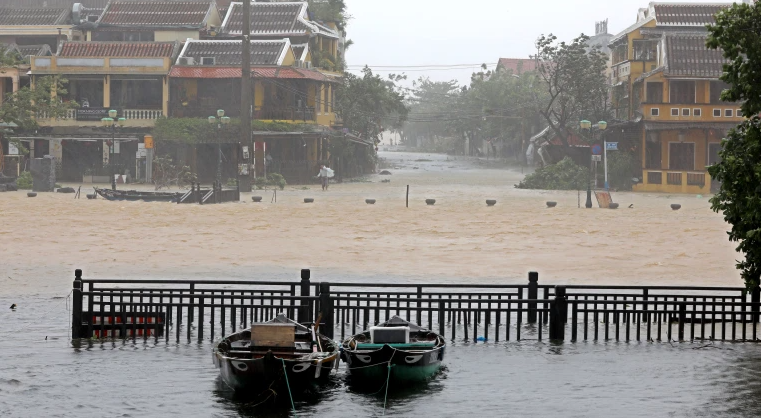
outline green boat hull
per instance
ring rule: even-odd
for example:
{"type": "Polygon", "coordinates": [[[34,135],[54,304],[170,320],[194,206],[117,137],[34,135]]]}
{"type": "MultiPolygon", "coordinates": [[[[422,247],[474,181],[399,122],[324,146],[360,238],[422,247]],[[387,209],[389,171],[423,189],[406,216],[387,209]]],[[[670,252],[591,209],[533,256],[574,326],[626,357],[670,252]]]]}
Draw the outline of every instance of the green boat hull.
{"type": "Polygon", "coordinates": [[[429,380],[441,370],[441,362],[420,366],[392,365],[390,373],[388,365],[378,365],[364,368],[350,369],[352,382],[361,382],[365,384],[375,383],[384,384],[388,378],[390,385],[401,384],[410,384],[424,382],[429,380]]]}

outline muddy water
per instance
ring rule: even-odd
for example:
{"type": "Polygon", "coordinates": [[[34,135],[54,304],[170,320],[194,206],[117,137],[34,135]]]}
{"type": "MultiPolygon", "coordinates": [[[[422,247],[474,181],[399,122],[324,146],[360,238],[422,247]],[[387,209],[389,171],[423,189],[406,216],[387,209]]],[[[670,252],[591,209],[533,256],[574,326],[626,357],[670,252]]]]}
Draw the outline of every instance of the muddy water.
{"type": "MultiPolygon", "coordinates": [[[[288,407],[263,410],[233,396],[219,383],[210,358],[210,345],[119,341],[74,348],[69,341],[66,299],[75,267],[91,278],[205,278],[296,279],[299,268],[312,267],[314,280],[524,283],[527,271],[539,271],[543,283],[741,285],[733,263],[738,256],[726,238],[727,224],[709,209],[706,197],[613,193],[621,210],[579,209],[577,192],[520,191],[512,186],[523,177],[519,169],[498,169],[484,161],[450,160],[445,156],[386,152],[392,176],[367,176],[366,182],[335,184],[324,194],[318,186],[291,187],[277,193],[277,203],[271,203],[272,191],[258,191],[266,203],[245,203],[210,206],[74,200],[71,195],[42,194],[30,200],[24,192],[0,194],[0,211],[4,219],[0,234],[0,307],[0,357],[0,416],[289,416],[288,407]],[[405,186],[410,185],[410,208],[405,208],[405,186]],[[498,199],[497,207],[486,207],[484,199],[498,199]],[[558,208],[546,209],[546,200],[558,201],[558,208]],[[436,198],[436,206],[425,206],[425,198],[436,198]],[[682,203],[681,211],[671,211],[670,203],[682,203]],[[315,197],[315,204],[303,204],[304,197],[315,197]],[[377,199],[376,205],[365,205],[365,198],[377,199]],[[6,310],[11,303],[19,305],[16,311],[6,310]]],[[[456,344],[449,349],[446,372],[426,387],[390,394],[387,415],[572,416],[756,416],[761,407],[761,351],[756,345],[724,344],[581,343],[556,346],[528,340],[522,343],[456,344]]],[[[384,398],[356,393],[345,387],[341,371],[321,394],[297,401],[298,416],[381,416],[384,398]]]]}

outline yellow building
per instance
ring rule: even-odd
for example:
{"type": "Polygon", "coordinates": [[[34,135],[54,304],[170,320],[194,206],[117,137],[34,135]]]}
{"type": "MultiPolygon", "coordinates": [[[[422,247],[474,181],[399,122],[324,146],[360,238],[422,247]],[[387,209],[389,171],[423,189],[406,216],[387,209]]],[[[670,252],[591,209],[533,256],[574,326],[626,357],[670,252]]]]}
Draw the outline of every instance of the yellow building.
{"type": "MultiPolygon", "coordinates": [[[[303,63],[302,58],[308,58],[308,47],[303,45],[293,46],[287,37],[275,40],[251,40],[251,63],[253,118],[258,120],[291,123],[294,128],[285,133],[257,131],[253,132],[254,141],[259,143],[256,149],[257,169],[263,173],[265,154],[270,154],[273,166],[278,166],[277,171],[296,171],[288,176],[295,180],[309,178],[318,161],[328,159],[328,148],[321,131],[330,127],[336,120],[333,105],[333,80],[303,63]],[[312,125],[308,130],[304,125],[312,125]]],[[[215,115],[218,109],[224,110],[226,116],[239,117],[241,93],[241,40],[192,40],[188,38],[170,73],[170,118],[205,118],[215,115]]],[[[190,164],[196,167],[200,177],[213,174],[213,165],[204,168],[202,158],[191,157],[190,164]]]]}
{"type": "Polygon", "coordinates": [[[639,122],[641,136],[640,154],[642,171],[641,182],[634,186],[634,191],[681,193],[710,193],[712,182],[705,168],[717,161],[721,138],[730,129],[743,119],[737,104],[722,102],[719,95],[726,86],[720,79],[724,59],[720,50],[709,50],[705,45],[707,34],[705,25],[713,23],[713,15],[730,4],[694,4],[650,3],[648,8],[640,9],[637,23],[614,37],[610,43],[612,62],[612,99],[617,119],[639,122]]]}
{"type": "Polygon", "coordinates": [[[41,129],[34,134],[21,133],[23,140],[49,141],[50,154],[57,158],[61,165],[58,178],[67,181],[81,181],[86,172],[100,171],[105,165],[119,163],[118,172],[128,171],[135,175],[134,163],[139,142],[153,127],[156,120],[167,115],[169,111],[169,71],[181,45],[177,42],[62,42],[58,54],[46,57],[32,57],[30,70],[33,88],[36,78],[48,76],[61,76],[68,80],[66,93],[58,94],[61,100],[76,102],[78,107],[70,110],[66,117],[54,119],[42,113],[36,117],[41,129]],[[101,120],[107,116],[110,109],[118,110],[118,117],[127,119],[116,135],[103,128],[101,120]],[[109,148],[106,144],[114,136],[120,144],[114,148],[116,162],[110,160],[109,148]]]}
{"type": "Polygon", "coordinates": [[[187,39],[200,39],[203,35],[218,30],[221,24],[221,18],[215,2],[211,1],[171,1],[163,0],[125,1],[113,0],[108,3],[100,16],[94,22],[84,21],[77,27],[85,34],[87,41],[131,41],[154,42],[183,42],[187,39]]]}

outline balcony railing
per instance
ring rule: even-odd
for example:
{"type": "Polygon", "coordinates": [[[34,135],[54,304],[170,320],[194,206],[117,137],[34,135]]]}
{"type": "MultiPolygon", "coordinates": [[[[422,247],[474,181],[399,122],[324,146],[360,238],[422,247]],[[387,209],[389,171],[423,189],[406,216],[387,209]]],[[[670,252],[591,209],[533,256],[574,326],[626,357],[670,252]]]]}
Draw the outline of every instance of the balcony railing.
{"type": "MultiPolygon", "coordinates": [[[[306,121],[316,121],[316,115],[314,107],[273,107],[266,106],[255,108],[254,119],[273,120],[306,121]]],[[[240,105],[196,105],[192,104],[184,105],[180,103],[171,103],[171,117],[196,117],[205,118],[209,116],[216,115],[217,109],[224,109],[227,116],[236,117],[240,115],[240,105]]]]}
{"type": "Polygon", "coordinates": [[[644,115],[647,120],[661,121],[694,121],[739,122],[744,119],[739,106],[735,105],[722,103],[718,104],[689,104],[667,103],[642,103],[642,110],[644,115]]]}
{"type": "MultiPolygon", "coordinates": [[[[119,109],[119,117],[123,117],[129,120],[154,120],[163,117],[163,111],[160,109],[119,109]]],[[[55,119],[70,120],[77,120],[77,109],[67,109],[66,114],[55,119]]],[[[54,119],[47,111],[41,111],[36,114],[37,119],[54,119]]],[[[91,121],[89,122],[100,122],[98,121],[91,121]]]]}

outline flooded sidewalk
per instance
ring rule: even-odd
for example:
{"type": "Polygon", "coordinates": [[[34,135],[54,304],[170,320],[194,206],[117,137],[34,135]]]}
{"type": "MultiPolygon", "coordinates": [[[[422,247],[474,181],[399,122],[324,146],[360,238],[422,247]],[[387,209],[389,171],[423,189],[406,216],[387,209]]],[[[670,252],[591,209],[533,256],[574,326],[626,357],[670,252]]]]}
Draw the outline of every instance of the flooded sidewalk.
{"type": "Polygon", "coordinates": [[[331,184],[328,192],[321,191],[319,185],[289,186],[277,193],[277,203],[272,203],[272,190],[243,194],[241,204],[195,205],[75,199],[69,194],[43,193],[28,199],[25,192],[0,193],[0,210],[4,215],[4,226],[0,231],[3,257],[0,293],[29,294],[69,291],[74,268],[82,268],[88,278],[173,278],[296,279],[300,268],[311,268],[317,280],[393,280],[398,281],[524,283],[528,271],[538,271],[544,283],[739,286],[743,284],[733,266],[739,256],[725,234],[728,228],[721,215],[711,212],[707,196],[612,193],[621,209],[583,209],[585,195],[571,191],[516,190],[513,185],[523,178],[519,168],[489,169],[474,159],[454,159],[443,155],[388,152],[382,154],[392,175],[371,175],[351,183],[331,184]],[[406,185],[410,186],[409,208],[405,208],[406,185]],[[252,203],[251,195],[263,196],[263,203],[252,203]],[[497,206],[487,207],[485,199],[497,199],[497,206]],[[671,211],[670,203],[681,203],[682,210],[671,211]],[[551,210],[544,203],[550,199],[559,203],[551,210]],[[303,202],[307,196],[316,199],[311,205],[303,202]],[[424,202],[429,198],[437,200],[433,207],[424,202]],[[374,205],[365,204],[367,198],[377,199],[374,205]]]}

